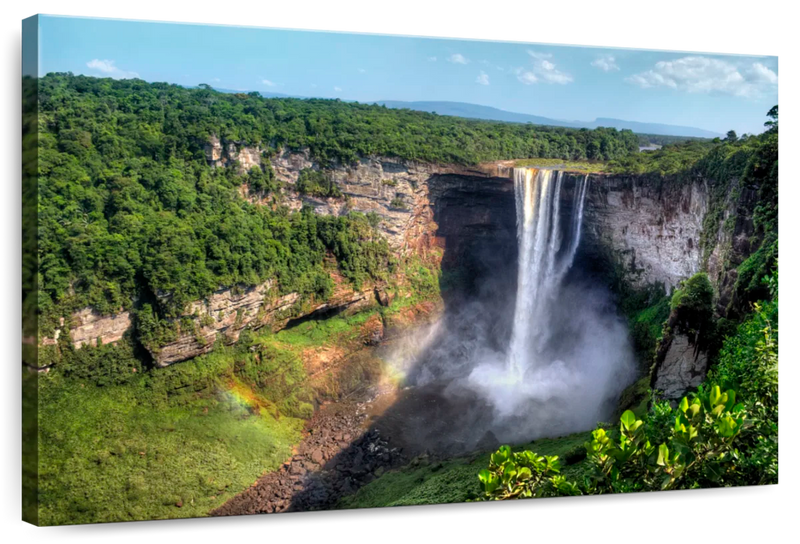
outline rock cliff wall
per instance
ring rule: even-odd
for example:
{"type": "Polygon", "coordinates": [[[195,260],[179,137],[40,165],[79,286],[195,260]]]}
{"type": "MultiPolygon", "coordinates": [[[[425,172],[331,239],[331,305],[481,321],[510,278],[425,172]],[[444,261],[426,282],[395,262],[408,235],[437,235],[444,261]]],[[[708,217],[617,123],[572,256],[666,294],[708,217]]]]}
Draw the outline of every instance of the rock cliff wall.
{"type": "Polygon", "coordinates": [[[626,272],[628,281],[638,287],[660,282],[668,290],[703,267],[701,240],[704,219],[708,208],[708,188],[702,180],[679,186],[657,185],[633,176],[591,175],[586,204],[584,225],[588,251],[605,251],[613,256],[626,272]]]}
{"type": "MultiPolygon", "coordinates": [[[[344,196],[340,198],[320,198],[298,194],[293,187],[303,169],[320,169],[307,151],[283,151],[270,159],[276,177],[284,185],[278,200],[293,209],[311,205],[317,213],[339,215],[354,211],[377,214],[381,219],[380,228],[397,254],[422,253],[435,246],[445,249],[443,268],[460,266],[465,255],[480,256],[476,261],[495,269],[515,270],[516,235],[512,161],[501,161],[471,167],[427,164],[386,157],[369,157],[350,165],[333,164],[326,168],[344,196]]],[[[582,251],[595,258],[613,258],[626,270],[628,281],[639,286],[660,282],[667,290],[703,267],[701,233],[708,206],[708,189],[702,181],[680,186],[654,185],[634,176],[591,175],[586,199],[582,251]]],[[[254,287],[225,289],[188,305],[179,319],[177,339],[151,352],[157,364],[164,366],[208,352],[219,339],[227,343],[235,342],[244,328],[282,327],[290,317],[299,318],[320,312],[354,309],[376,303],[373,286],[363,291],[354,291],[341,281],[330,301],[299,304],[299,294],[274,295],[269,282],[254,287]]],[[[129,312],[104,317],[87,308],[73,316],[69,334],[76,348],[93,342],[114,343],[133,326],[129,312]]],[[[264,164],[263,150],[211,137],[204,151],[211,166],[237,164],[242,172],[264,164]]],[[[576,188],[585,175],[566,174],[561,197],[565,217],[570,216],[576,188]]],[[[721,260],[712,252],[709,261],[712,268],[721,260]]],[[[746,224],[739,231],[740,239],[747,231],[746,224]]],[[[726,272],[721,270],[716,275],[724,280],[726,272]]],[[[55,343],[57,336],[42,343],[55,343]]]]}
{"type": "Polygon", "coordinates": [[[324,302],[304,304],[301,308],[296,306],[301,298],[297,292],[279,296],[272,291],[272,281],[252,287],[220,290],[203,300],[195,301],[187,305],[183,315],[175,320],[178,324],[178,337],[157,349],[150,350],[157,366],[167,366],[209,352],[218,340],[226,344],[235,344],[244,328],[257,329],[267,326],[277,329],[283,328],[290,319],[325,312],[354,311],[378,302],[373,288],[356,292],[340,281],[331,298],[324,302]],[[187,322],[191,323],[190,327],[183,326],[187,322]]]}

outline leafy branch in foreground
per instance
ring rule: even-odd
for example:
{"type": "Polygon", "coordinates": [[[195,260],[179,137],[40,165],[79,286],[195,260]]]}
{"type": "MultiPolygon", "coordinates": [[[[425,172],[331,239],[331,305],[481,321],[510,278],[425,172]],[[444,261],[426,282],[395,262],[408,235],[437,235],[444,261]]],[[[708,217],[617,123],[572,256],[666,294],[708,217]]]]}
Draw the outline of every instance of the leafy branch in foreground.
{"type": "Polygon", "coordinates": [[[519,498],[642,491],[664,489],[682,489],[706,486],[736,485],[735,465],[740,456],[736,441],[742,430],[752,425],[744,406],[737,402],[734,390],[723,392],[715,384],[681,400],[677,408],[670,409],[673,423],[666,441],[657,446],[651,442],[650,435],[658,435],[657,431],[640,420],[629,410],[622,414],[618,437],[601,427],[592,432],[592,440],[586,444],[587,456],[593,468],[581,482],[570,481],[560,474],[560,463],[557,456],[540,456],[530,451],[512,452],[510,446],[503,446],[491,456],[489,468],[481,471],[478,476],[483,494],[480,500],[502,500],[519,498]]]}

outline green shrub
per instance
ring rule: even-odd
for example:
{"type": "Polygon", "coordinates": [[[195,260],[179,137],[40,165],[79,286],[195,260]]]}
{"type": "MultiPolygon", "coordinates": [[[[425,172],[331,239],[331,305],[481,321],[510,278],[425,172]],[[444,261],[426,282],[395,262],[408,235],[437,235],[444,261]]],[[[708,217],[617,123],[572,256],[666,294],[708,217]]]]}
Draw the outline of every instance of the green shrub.
{"type": "Polygon", "coordinates": [[[565,453],[564,458],[566,465],[573,465],[582,461],[587,458],[587,452],[585,446],[576,446],[565,453]]]}
{"type": "Polygon", "coordinates": [[[408,208],[403,198],[399,196],[395,196],[390,203],[390,207],[404,210],[408,208]]]}
{"type": "Polygon", "coordinates": [[[331,175],[319,170],[315,170],[308,168],[301,170],[297,181],[294,188],[301,194],[320,197],[333,197],[338,198],[343,196],[338,186],[333,180],[331,175]]]}
{"type": "Polygon", "coordinates": [[[264,195],[276,192],[281,186],[280,182],[276,179],[274,171],[270,162],[266,161],[263,168],[257,166],[253,166],[247,175],[246,181],[249,187],[250,192],[264,195]]]}
{"type": "Polygon", "coordinates": [[[571,481],[560,475],[561,466],[557,456],[540,456],[530,451],[512,452],[510,447],[503,446],[491,456],[489,467],[480,471],[478,477],[483,494],[481,500],[501,500],[518,498],[641,491],[742,484],[737,479],[736,463],[738,459],[737,440],[742,430],[749,426],[748,413],[741,403],[737,404],[734,391],[722,392],[717,385],[699,389],[698,394],[683,398],[678,407],[670,411],[671,427],[666,441],[658,445],[650,441],[651,428],[628,410],[621,416],[618,437],[599,426],[592,434],[592,439],[585,447],[593,469],[581,482],[571,481]]]}

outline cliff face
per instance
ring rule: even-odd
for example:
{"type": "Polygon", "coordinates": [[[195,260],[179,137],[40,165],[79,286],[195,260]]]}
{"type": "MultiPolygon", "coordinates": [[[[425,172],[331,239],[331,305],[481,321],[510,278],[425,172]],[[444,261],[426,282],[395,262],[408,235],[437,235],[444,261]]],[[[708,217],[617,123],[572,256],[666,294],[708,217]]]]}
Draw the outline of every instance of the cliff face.
{"type": "Polygon", "coordinates": [[[633,176],[591,175],[586,199],[584,227],[589,251],[609,251],[627,273],[628,281],[638,287],[661,282],[667,290],[701,269],[702,263],[701,233],[708,206],[708,188],[702,181],[680,186],[655,186],[633,176]]]}
{"type": "MultiPolygon", "coordinates": [[[[69,324],[70,338],[75,347],[79,348],[85,345],[108,344],[119,341],[131,327],[131,316],[129,312],[123,311],[113,315],[105,316],[89,308],[85,308],[71,315],[71,320],[69,324]]],[[[42,338],[42,345],[56,345],[63,328],[57,328],[52,338],[42,338]]],[[[64,327],[63,319],[60,326],[64,327]]]]}
{"type": "MultiPolygon", "coordinates": [[[[474,274],[516,269],[516,217],[511,160],[470,167],[426,164],[385,157],[367,157],[352,165],[332,165],[327,169],[345,197],[341,198],[320,198],[298,194],[293,188],[302,169],[321,167],[305,152],[284,151],[270,159],[276,177],[284,186],[278,201],[296,210],[308,204],[318,213],[339,215],[354,211],[377,214],[382,219],[380,228],[397,255],[423,254],[434,245],[444,249],[443,269],[466,266],[474,274]]],[[[656,186],[636,177],[594,174],[590,176],[584,211],[582,252],[592,258],[613,259],[625,269],[628,282],[638,286],[660,282],[668,289],[702,268],[701,230],[708,205],[708,187],[701,181],[677,187],[656,186]]],[[[297,292],[276,296],[269,282],[254,287],[225,289],[188,305],[180,319],[177,339],[151,351],[157,365],[164,366],[208,352],[220,338],[225,343],[235,342],[244,328],[284,327],[289,318],[302,318],[316,313],[353,310],[377,303],[374,288],[354,292],[345,282],[339,282],[333,297],[326,302],[300,304],[297,292]]],[[[74,315],[69,333],[76,348],[93,342],[114,343],[133,325],[127,311],[114,316],[101,316],[86,308],[74,315]]],[[[262,149],[211,138],[204,150],[210,166],[236,164],[242,172],[262,164],[262,149]]],[[[576,188],[585,175],[565,174],[561,203],[565,218],[571,216],[576,188]]],[[[730,244],[722,230],[708,264],[722,282],[731,282],[730,272],[721,269],[719,253],[730,244]]],[[[748,231],[745,223],[734,234],[739,244],[748,231]]],[[[55,343],[54,339],[43,339],[43,343],[55,343]]],[[[736,206],[732,204],[730,213],[736,214],[736,206]]]]}
{"type": "Polygon", "coordinates": [[[454,165],[437,165],[384,157],[371,157],[362,159],[355,165],[334,165],[329,171],[345,198],[321,198],[299,194],[292,189],[302,170],[308,168],[319,169],[319,164],[312,160],[307,150],[303,152],[284,151],[271,159],[276,178],[288,186],[283,195],[283,202],[293,209],[299,209],[304,205],[313,207],[316,213],[339,215],[354,211],[365,213],[374,212],[382,219],[380,229],[393,249],[405,254],[429,243],[436,230],[433,220],[433,204],[447,189],[447,180],[458,183],[458,177],[475,179],[500,178],[508,179],[511,171],[510,161],[501,161],[470,167],[454,165]],[[431,183],[434,179],[442,181],[442,175],[445,183],[431,183]]]}
{"type": "Polygon", "coordinates": [[[257,329],[267,326],[277,329],[283,328],[290,318],[311,315],[322,312],[354,311],[376,303],[376,295],[374,290],[355,291],[340,283],[331,298],[322,303],[309,303],[301,308],[295,307],[300,297],[296,292],[279,296],[272,291],[272,281],[245,289],[227,289],[218,291],[206,299],[192,302],[186,308],[182,317],[175,320],[180,323],[191,322],[192,326],[187,330],[181,325],[176,339],[157,349],[150,350],[157,366],[167,366],[209,352],[218,340],[228,344],[235,343],[245,328],[257,329]]]}
{"type": "Polygon", "coordinates": [[[754,239],[755,227],[753,221],[753,214],[758,201],[757,191],[753,188],[741,187],[739,180],[731,183],[732,189],[726,196],[720,208],[714,235],[710,242],[714,244],[707,253],[706,270],[718,293],[717,312],[721,315],[726,315],[732,304],[735,314],[735,308],[740,301],[735,300],[734,288],[738,277],[737,267],[749,257],[758,247],[759,240],[754,239]]]}
{"type": "MultiPolygon", "coordinates": [[[[732,179],[724,188],[716,187],[717,194],[705,215],[706,239],[702,252],[699,270],[706,272],[714,292],[713,300],[715,307],[710,312],[722,317],[735,318],[748,305],[747,300],[738,300],[737,285],[740,265],[758,249],[762,241],[756,233],[753,217],[758,201],[757,191],[753,188],[743,187],[739,179],[732,179]],[[720,199],[720,189],[724,190],[720,199]]],[[[700,341],[700,335],[708,331],[708,325],[692,326],[690,331],[675,329],[674,311],[667,323],[667,330],[661,340],[651,375],[652,387],[661,392],[662,397],[675,402],[689,391],[697,387],[705,377],[709,364],[710,353],[707,339],[700,341]]]]}

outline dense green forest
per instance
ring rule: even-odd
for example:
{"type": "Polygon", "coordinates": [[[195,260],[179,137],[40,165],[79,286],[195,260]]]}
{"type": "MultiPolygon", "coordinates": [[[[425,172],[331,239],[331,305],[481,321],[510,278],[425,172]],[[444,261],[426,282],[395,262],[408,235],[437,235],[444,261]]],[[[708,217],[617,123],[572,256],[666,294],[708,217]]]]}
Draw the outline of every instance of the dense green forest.
{"type": "MultiPolygon", "coordinates": [[[[356,284],[383,276],[391,265],[386,245],[369,231],[375,221],[354,213],[342,218],[318,217],[310,213],[290,213],[280,206],[279,186],[270,167],[240,175],[235,167],[209,168],[203,149],[212,133],[228,140],[263,146],[268,154],[280,148],[307,148],[320,163],[355,161],[360,156],[378,154],[425,161],[467,163],[503,158],[540,157],[611,159],[636,151],[637,139],[631,132],[611,129],[571,130],[467,120],[330,100],[264,99],[256,94],[223,94],[204,87],[192,90],[175,85],[52,74],[39,80],[39,254],[39,307],[44,331],[52,329],[57,317],[86,305],[107,313],[131,307],[134,297],[146,302],[158,294],[158,312],[165,316],[175,315],[187,303],[226,285],[252,285],[275,277],[282,292],[295,291],[324,298],[331,290],[330,274],[322,269],[325,255],[332,252],[345,276],[356,284]],[[254,205],[239,197],[238,188],[244,183],[263,196],[273,195],[278,205],[270,207],[254,205]]],[[[298,192],[320,196],[341,197],[337,187],[319,171],[305,171],[297,185],[298,192]]]]}
{"type": "Polygon", "coordinates": [[[691,139],[665,145],[660,149],[618,157],[610,161],[608,170],[612,173],[641,174],[657,176],[684,176],[701,175],[707,178],[722,180],[727,177],[742,175],[748,167],[747,174],[753,176],[759,175],[758,168],[770,167],[775,171],[761,173],[777,177],[777,127],[778,111],[777,106],[768,111],[767,131],[759,135],[744,135],[740,138],[731,130],[726,139],[691,139]],[[757,164],[750,159],[757,155],[757,164]]]}
{"type": "Polygon", "coordinates": [[[664,135],[646,134],[637,133],[639,140],[639,146],[645,146],[658,145],[662,146],[675,144],[684,142],[697,141],[705,141],[710,139],[705,138],[677,136],[664,135]]]}

